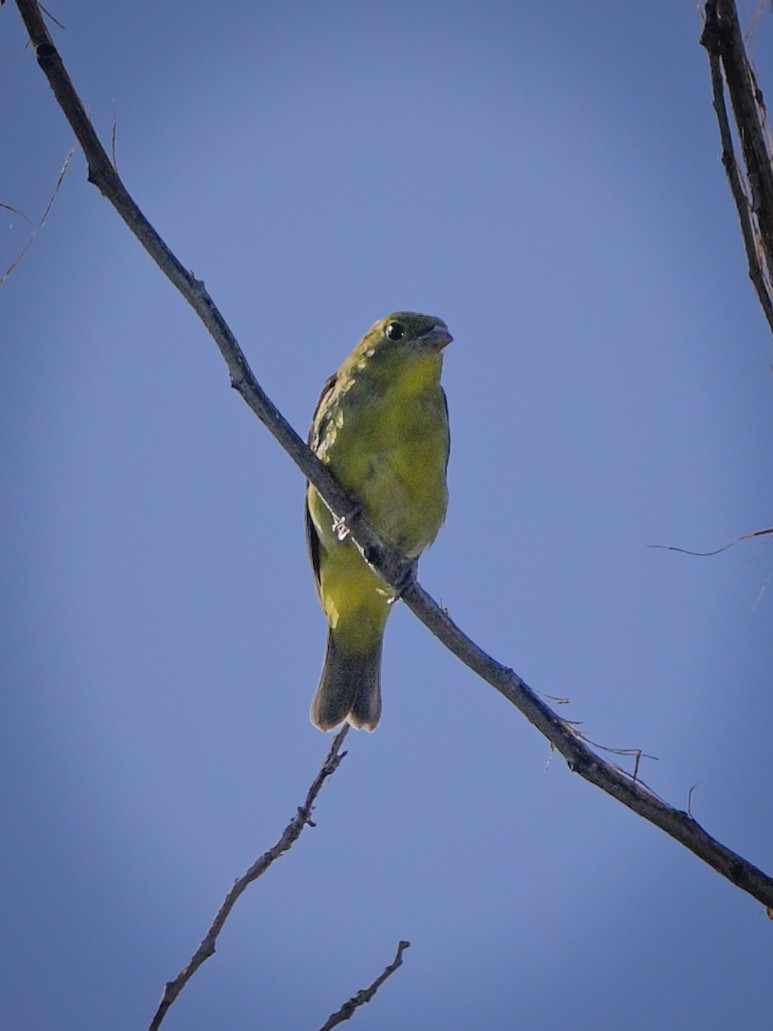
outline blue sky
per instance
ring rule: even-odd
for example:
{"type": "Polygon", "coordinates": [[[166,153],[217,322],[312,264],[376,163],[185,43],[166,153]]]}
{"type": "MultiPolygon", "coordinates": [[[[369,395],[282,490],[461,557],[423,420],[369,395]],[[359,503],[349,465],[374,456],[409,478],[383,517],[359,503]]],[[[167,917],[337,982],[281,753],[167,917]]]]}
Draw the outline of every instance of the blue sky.
{"type": "MultiPolygon", "coordinates": [[[[767,537],[704,560],[646,547],[653,542],[706,550],[771,523],[772,341],[754,296],[722,167],[695,4],[301,3],[135,4],[131,14],[88,0],[53,8],[62,55],[103,140],[116,120],[118,166],[136,200],[185,265],[206,282],[272,399],[304,434],[321,385],[374,320],[400,307],[440,314],[454,333],[444,372],[452,423],[449,520],[419,569],[421,581],[468,633],[542,692],[572,699],[561,711],[598,743],[652,753],[641,774],[662,797],[691,810],[709,832],[771,871],[773,553],[767,537]]],[[[304,551],[301,476],[233,392],[214,344],[94,188],[77,153],[44,230],[2,289],[2,611],[3,903],[10,954],[0,974],[4,1026],[21,1029],[145,1028],[163,987],[193,952],[231,881],[280,836],[330,743],[307,721],[326,636],[304,551]]],[[[166,1018],[167,1029],[313,1028],[390,961],[399,938],[413,942],[403,967],[356,1019],[358,1028],[689,1028],[762,1027],[768,1019],[773,930],[760,907],[668,838],[571,774],[518,713],[456,661],[400,606],[386,634],[383,723],[374,735],[349,734],[347,758],[319,800],[315,827],[241,899],[217,950],[166,1018]]],[[[0,13],[1,111],[6,137],[0,199],[35,219],[44,209],[72,139],[29,50],[13,4],[0,13]]],[[[763,89],[773,89],[772,18],[765,11],[751,44],[763,89]]],[[[20,217],[2,213],[2,266],[10,264],[30,232],[20,217]]]]}

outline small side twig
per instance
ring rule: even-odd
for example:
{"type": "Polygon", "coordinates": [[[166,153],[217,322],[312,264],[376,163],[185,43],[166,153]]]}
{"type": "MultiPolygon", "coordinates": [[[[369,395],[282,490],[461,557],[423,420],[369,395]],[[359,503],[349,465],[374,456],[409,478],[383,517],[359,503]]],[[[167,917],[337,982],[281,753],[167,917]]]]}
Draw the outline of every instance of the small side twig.
{"type": "Polygon", "coordinates": [[[720,554],[741,542],[763,536],[773,534],[773,527],[755,531],[744,534],[739,537],[720,547],[709,551],[700,551],[674,546],[651,544],[646,546],[649,548],[672,551],[693,556],[702,557],[710,557],[720,554]]]}
{"type": "MultiPolygon", "coordinates": [[[[29,250],[38,233],[43,227],[53,206],[56,197],[63,182],[75,151],[74,146],[67,155],[58,177],[51,196],[45,209],[36,226],[34,226],[27,242],[6,270],[0,276],[0,285],[1,287],[13,271],[23,259],[29,250]]],[[[19,214],[23,218],[31,225],[32,224],[27,216],[6,204],[0,204],[0,208],[19,214]]]]}
{"type": "Polygon", "coordinates": [[[344,725],[334,739],[327,755],[316,777],[308,790],[305,800],[276,843],[253,863],[243,875],[236,880],[226,896],[200,946],[174,980],[167,982],[161,1001],[149,1026],[149,1031],[157,1031],[169,1009],[187,983],[203,963],[215,953],[216,941],[236,901],[249,885],[264,873],[272,863],[285,853],[296,841],[306,825],[314,826],[311,816],[316,799],[326,779],[334,773],[347,753],[339,751],[348,731],[348,725],[344,725]]]}
{"type": "Polygon", "coordinates": [[[349,1019],[357,1009],[370,1001],[384,982],[402,965],[403,961],[402,957],[405,950],[410,947],[410,942],[400,940],[394,960],[384,970],[371,984],[368,988],[361,990],[341,1006],[339,1010],[330,1016],[319,1031],[329,1031],[339,1024],[349,1019]]]}

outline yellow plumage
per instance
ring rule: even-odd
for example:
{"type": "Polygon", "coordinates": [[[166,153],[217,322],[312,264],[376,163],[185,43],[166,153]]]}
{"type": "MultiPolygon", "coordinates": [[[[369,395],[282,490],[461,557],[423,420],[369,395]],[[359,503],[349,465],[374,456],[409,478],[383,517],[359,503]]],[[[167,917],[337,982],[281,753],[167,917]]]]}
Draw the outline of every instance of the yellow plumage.
{"type": "MultiPolygon", "coordinates": [[[[446,471],[449,449],[447,407],[440,381],[443,348],[452,340],[444,323],[435,317],[399,311],[375,324],[324,388],[312,423],[309,444],[322,461],[328,464],[341,485],[363,506],[364,515],[383,539],[409,557],[416,557],[433,541],[445,517],[447,502],[446,471]]],[[[306,504],[307,539],[319,597],[329,624],[327,651],[320,682],[312,707],[312,722],[325,731],[347,720],[354,726],[375,729],[381,714],[380,663],[384,630],[393,593],[367,565],[351,539],[340,540],[333,528],[333,517],[313,487],[308,487],[306,504]]]]}

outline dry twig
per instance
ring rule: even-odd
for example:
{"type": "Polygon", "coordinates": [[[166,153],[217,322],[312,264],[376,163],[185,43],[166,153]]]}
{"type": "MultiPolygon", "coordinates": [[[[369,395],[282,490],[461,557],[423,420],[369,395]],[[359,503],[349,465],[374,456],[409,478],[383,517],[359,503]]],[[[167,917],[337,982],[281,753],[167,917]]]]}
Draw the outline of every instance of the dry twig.
{"type": "Polygon", "coordinates": [[[744,541],[768,535],[773,533],[773,527],[762,530],[754,531],[744,534],[737,538],[718,548],[707,551],[700,551],[674,546],[650,544],[646,546],[655,549],[672,551],[693,556],[702,557],[709,557],[717,555],[744,541]]]}
{"type": "Polygon", "coordinates": [[[358,1008],[371,1001],[382,984],[401,966],[403,961],[402,956],[404,951],[411,946],[409,941],[400,941],[394,959],[372,983],[369,987],[360,991],[354,996],[341,1006],[339,1010],[332,1014],[319,1031],[329,1031],[336,1026],[350,1018],[358,1008]]]}
{"type": "Polygon", "coordinates": [[[339,752],[349,727],[345,724],[334,739],[325,760],[308,791],[304,802],[286,828],[276,844],[255,861],[242,876],[237,879],[226,896],[200,946],[174,980],[167,983],[161,1000],[149,1027],[149,1031],[157,1031],[167,1012],[187,983],[203,963],[215,953],[217,939],[232,909],[240,895],[295,843],[306,825],[314,826],[311,816],[316,799],[326,779],[333,774],[347,753],[339,752]]]}
{"type": "Polygon", "coordinates": [[[708,0],[705,6],[705,24],[700,42],[708,54],[711,74],[713,103],[719,127],[723,163],[737,211],[747,258],[749,274],[770,327],[773,332],[773,168],[771,164],[770,137],[764,100],[747,57],[734,0],[708,0]],[[725,84],[730,99],[745,167],[745,175],[739,168],[725,102],[725,84]]]}
{"type": "MultiPolygon", "coordinates": [[[[38,233],[43,227],[53,206],[54,201],[63,182],[76,148],[72,148],[67,155],[59,174],[51,196],[45,209],[36,226],[32,227],[32,231],[26,243],[7,269],[0,276],[0,287],[4,284],[8,277],[24,258],[38,233]]],[[[27,216],[6,204],[0,204],[0,208],[10,211],[19,215],[31,225],[32,224],[27,216]]]]}

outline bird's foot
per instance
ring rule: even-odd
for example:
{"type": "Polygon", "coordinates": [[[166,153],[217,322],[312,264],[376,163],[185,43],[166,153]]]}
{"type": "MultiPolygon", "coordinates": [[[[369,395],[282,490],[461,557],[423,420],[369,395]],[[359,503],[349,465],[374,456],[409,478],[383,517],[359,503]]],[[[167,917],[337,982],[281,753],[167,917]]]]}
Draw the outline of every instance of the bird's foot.
{"type": "Polygon", "coordinates": [[[392,605],[403,597],[407,590],[416,583],[417,579],[418,560],[414,558],[408,560],[405,565],[392,595],[388,600],[388,604],[392,605]]]}
{"type": "Polygon", "coordinates": [[[362,506],[356,503],[348,512],[336,518],[332,526],[332,530],[338,540],[342,542],[350,535],[351,531],[350,523],[352,523],[362,514],[362,506]]]}

